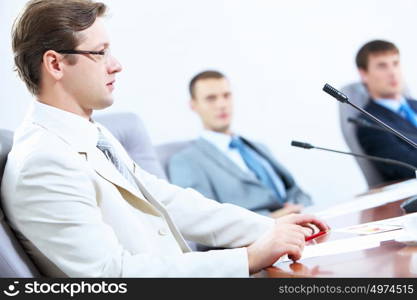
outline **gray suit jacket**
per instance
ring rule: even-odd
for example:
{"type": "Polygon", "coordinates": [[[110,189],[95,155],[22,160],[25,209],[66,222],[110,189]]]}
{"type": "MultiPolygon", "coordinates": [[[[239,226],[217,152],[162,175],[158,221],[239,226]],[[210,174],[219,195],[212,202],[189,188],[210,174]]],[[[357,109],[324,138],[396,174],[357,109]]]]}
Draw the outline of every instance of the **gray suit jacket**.
{"type": "MultiPolygon", "coordinates": [[[[222,203],[231,203],[243,207],[261,214],[266,215],[282,206],[278,201],[271,190],[260,183],[252,173],[244,171],[207,140],[201,138],[192,142],[190,146],[176,154],[171,159],[169,165],[169,175],[171,183],[184,187],[189,187],[198,191],[207,197],[222,203]]],[[[245,143],[265,158],[270,164],[283,181],[286,187],[287,196],[285,200],[287,202],[302,204],[306,206],[312,203],[310,196],[304,193],[298,186],[288,170],[276,161],[266,147],[260,144],[256,144],[244,139],[245,143]]]]}

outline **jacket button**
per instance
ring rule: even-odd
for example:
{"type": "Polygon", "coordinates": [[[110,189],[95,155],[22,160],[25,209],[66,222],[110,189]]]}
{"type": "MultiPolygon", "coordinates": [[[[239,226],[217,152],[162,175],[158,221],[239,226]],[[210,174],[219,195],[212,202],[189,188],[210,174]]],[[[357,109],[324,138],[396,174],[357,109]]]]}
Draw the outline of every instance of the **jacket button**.
{"type": "Polygon", "coordinates": [[[158,230],[159,235],[164,236],[168,234],[168,233],[167,229],[163,228],[162,228],[158,230]]]}

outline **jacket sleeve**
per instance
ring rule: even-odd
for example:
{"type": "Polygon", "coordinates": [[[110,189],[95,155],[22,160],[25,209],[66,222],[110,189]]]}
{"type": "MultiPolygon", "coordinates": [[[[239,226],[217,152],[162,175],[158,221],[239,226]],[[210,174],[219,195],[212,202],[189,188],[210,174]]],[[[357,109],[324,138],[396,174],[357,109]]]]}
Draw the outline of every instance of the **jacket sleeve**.
{"type": "Polygon", "coordinates": [[[217,201],[209,199],[193,189],[189,188],[185,189],[166,182],[140,169],[140,179],[154,198],[158,200],[167,210],[180,231],[186,239],[202,244],[213,247],[232,248],[246,246],[252,243],[269,228],[274,224],[273,218],[265,217],[241,207],[227,203],[218,203],[217,201]]]}
{"type": "MultiPolygon", "coordinates": [[[[248,276],[248,266],[246,249],[242,248],[195,253],[173,254],[168,253],[161,257],[150,252],[130,253],[120,244],[113,229],[103,221],[100,208],[97,203],[97,191],[93,181],[87,175],[81,165],[81,161],[70,160],[58,149],[51,156],[51,152],[37,153],[23,162],[23,166],[15,183],[8,182],[13,188],[8,191],[8,210],[11,214],[14,226],[44,255],[69,277],[217,277],[248,276]]],[[[204,198],[192,192],[185,192],[188,198],[204,198]]],[[[162,184],[159,189],[165,189],[162,184]]],[[[180,190],[174,189],[180,194],[180,190]]]]}
{"type": "MultiPolygon", "coordinates": [[[[416,166],[417,166],[417,154],[416,150],[392,134],[384,131],[363,127],[359,127],[357,130],[358,141],[366,154],[370,155],[397,160],[416,166]]],[[[415,177],[415,175],[413,171],[404,167],[388,164],[375,162],[377,163],[374,163],[377,168],[385,178],[389,178],[390,180],[403,179],[415,177]]]]}

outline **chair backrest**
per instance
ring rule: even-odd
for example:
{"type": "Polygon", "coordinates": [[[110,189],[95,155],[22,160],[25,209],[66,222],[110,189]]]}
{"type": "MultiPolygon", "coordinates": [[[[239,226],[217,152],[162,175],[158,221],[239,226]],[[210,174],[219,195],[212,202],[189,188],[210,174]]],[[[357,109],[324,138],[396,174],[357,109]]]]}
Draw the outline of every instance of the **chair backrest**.
{"type": "MultiPolygon", "coordinates": [[[[347,104],[339,103],[340,124],[345,141],[352,152],[360,154],[365,154],[359,143],[356,133],[356,126],[347,121],[349,117],[355,118],[359,117],[359,113],[347,104]]],[[[363,108],[369,102],[369,95],[365,86],[361,82],[356,82],[343,87],[340,91],[346,94],[351,102],[363,108]]],[[[356,159],[356,160],[366,180],[369,187],[373,187],[385,181],[375,167],[370,161],[363,159],[356,159]]]]}
{"type": "Polygon", "coordinates": [[[123,112],[119,113],[107,113],[94,116],[94,119],[106,127],[118,140],[123,146],[134,161],[142,168],[148,172],[155,175],[160,178],[167,179],[166,175],[159,161],[156,153],[146,129],[141,119],[137,114],[128,112],[123,112]]]}
{"type": "MultiPolygon", "coordinates": [[[[27,255],[18,241],[14,233],[7,223],[0,205],[0,277],[39,277],[40,275],[38,271],[27,255]]],[[[12,145],[12,139],[13,135],[11,131],[0,129],[0,185],[3,175],[7,157],[12,145]]],[[[0,198],[1,196],[1,189],[0,191],[0,198]]]]}
{"type": "Polygon", "coordinates": [[[162,166],[164,170],[168,177],[169,179],[169,162],[172,156],[178,152],[182,150],[191,144],[192,140],[187,140],[189,141],[183,141],[167,143],[158,145],[155,147],[157,155],[162,166]]]}

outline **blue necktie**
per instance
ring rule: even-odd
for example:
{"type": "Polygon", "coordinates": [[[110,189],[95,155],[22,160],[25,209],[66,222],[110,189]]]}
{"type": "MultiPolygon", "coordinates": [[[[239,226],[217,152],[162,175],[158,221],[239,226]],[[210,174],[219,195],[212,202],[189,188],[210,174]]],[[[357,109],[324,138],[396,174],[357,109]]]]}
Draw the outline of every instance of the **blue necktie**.
{"type": "Polygon", "coordinates": [[[276,196],[280,203],[284,202],[272,179],[265,168],[263,167],[261,162],[256,159],[250,152],[248,148],[241,139],[237,137],[233,137],[230,143],[230,148],[238,150],[242,158],[246,164],[248,168],[252,171],[263,185],[271,189],[276,196]]]}
{"type": "Polygon", "coordinates": [[[399,113],[404,116],[406,120],[407,120],[415,126],[417,127],[417,121],[416,114],[408,104],[409,103],[405,102],[400,106],[399,113]]]}

